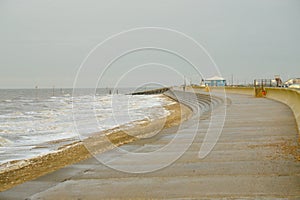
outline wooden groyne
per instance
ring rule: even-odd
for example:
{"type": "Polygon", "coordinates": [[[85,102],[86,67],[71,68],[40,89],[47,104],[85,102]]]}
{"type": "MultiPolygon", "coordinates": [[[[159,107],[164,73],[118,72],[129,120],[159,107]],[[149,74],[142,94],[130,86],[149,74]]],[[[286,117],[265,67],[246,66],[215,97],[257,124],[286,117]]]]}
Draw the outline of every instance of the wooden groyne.
{"type": "Polygon", "coordinates": [[[150,90],[138,92],[131,93],[131,95],[148,95],[157,94],[161,94],[166,92],[171,89],[167,87],[166,88],[162,88],[150,90]]]}

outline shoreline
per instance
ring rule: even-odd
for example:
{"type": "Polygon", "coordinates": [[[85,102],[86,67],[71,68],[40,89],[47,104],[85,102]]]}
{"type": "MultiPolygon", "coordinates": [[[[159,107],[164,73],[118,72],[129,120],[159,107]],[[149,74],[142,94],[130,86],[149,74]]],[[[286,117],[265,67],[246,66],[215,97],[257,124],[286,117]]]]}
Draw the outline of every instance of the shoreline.
{"type": "Polygon", "coordinates": [[[152,137],[153,131],[158,126],[163,129],[178,125],[182,122],[186,120],[191,116],[192,112],[187,106],[183,105],[164,95],[163,97],[174,102],[174,104],[166,105],[163,107],[171,113],[165,117],[151,121],[147,120],[141,120],[133,122],[134,126],[129,128],[124,125],[97,133],[82,141],[73,142],[73,143],[62,146],[57,151],[36,157],[28,159],[12,161],[7,163],[2,164],[0,171],[0,192],[7,190],[15,186],[55,171],[64,167],[81,161],[89,158],[93,156],[93,154],[98,154],[114,148],[140,139],[140,137],[152,137]]]}

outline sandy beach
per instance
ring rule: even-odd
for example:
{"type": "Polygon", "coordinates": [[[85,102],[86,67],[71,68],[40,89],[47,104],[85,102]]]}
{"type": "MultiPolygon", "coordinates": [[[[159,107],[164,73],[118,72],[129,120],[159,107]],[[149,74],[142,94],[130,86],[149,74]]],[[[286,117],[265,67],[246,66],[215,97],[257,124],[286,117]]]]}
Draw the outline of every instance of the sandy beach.
{"type": "MultiPolygon", "coordinates": [[[[144,120],[135,122],[135,126],[129,128],[121,126],[116,128],[97,133],[83,141],[80,141],[60,147],[58,151],[34,158],[23,160],[19,160],[6,163],[0,166],[0,191],[4,191],[24,182],[28,181],[57,170],[71,164],[73,164],[83,160],[89,158],[94,154],[103,152],[118,146],[138,140],[140,136],[147,137],[147,135],[152,133],[157,127],[168,128],[177,125],[186,120],[191,116],[191,110],[187,107],[176,102],[173,104],[163,107],[171,113],[165,118],[157,120],[151,121],[144,120]],[[106,138],[111,142],[107,142],[106,138]]],[[[165,96],[169,100],[171,99],[165,96]]]]}

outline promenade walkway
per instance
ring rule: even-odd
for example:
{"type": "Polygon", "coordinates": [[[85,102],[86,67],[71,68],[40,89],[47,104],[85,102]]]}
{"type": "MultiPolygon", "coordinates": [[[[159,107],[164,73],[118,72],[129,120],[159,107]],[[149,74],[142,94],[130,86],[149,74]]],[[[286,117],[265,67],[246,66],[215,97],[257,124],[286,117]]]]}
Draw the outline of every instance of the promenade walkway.
{"type": "MultiPolygon", "coordinates": [[[[296,160],[298,134],[294,117],[292,111],[284,104],[264,98],[256,98],[245,95],[229,94],[228,98],[226,119],[222,133],[216,145],[209,155],[203,159],[199,159],[198,153],[209,124],[209,115],[205,114],[199,118],[193,118],[184,124],[186,136],[190,135],[193,130],[188,127],[200,120],[200,127],[193,143],[181,158],[168,167],[154,172],[143,174],[131,174],[116,171],[98,163],[95,159],[89,159],[37,179],[18,186],[5,192],[0,193],[0,199],[106,199],[122,198],[120,199],[149,198],[179,199],[186,198],[206,199],[233,198],[252,198],[269,199],[279,198],[300,199],[300,162],[296,160]]],[[[140,151],[145,151],[163,146],[177,129],[173,127],[165,130],[160,134],[146,141],[140,141],[126,145],[122,148],[132,149],[138,146],[140,151]]],[[[182,143],[186,141],[183,136],[182,143]]]]}

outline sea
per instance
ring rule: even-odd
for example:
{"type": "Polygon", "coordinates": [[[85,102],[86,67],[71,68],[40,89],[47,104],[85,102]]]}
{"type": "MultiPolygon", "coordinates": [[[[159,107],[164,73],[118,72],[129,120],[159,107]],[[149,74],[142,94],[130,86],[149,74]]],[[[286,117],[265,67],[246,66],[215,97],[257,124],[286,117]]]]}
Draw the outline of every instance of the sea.
{"type": "Polygon", "coordinates": [[[36,89],[0,89],[0,165],[11,161],[28,159],[52,152],[57,150],[60,146],[72,143],[82,139],[90,134],[114,128],[120,126],[131,126],[134,122],[147,119],[152,120],[165,117],[170,114],[163,106],[175,103],[159,95],[127,95],[133,90],[130,88],[123,88],[113,91],[107,88],[91,89],[74,89],[36,89]],[[97,125],[88,123],[91,121],[95,121],[96,118],[97,125]],[[80,124],[80,131],[78,131],[78,124],[80,124]]]}

